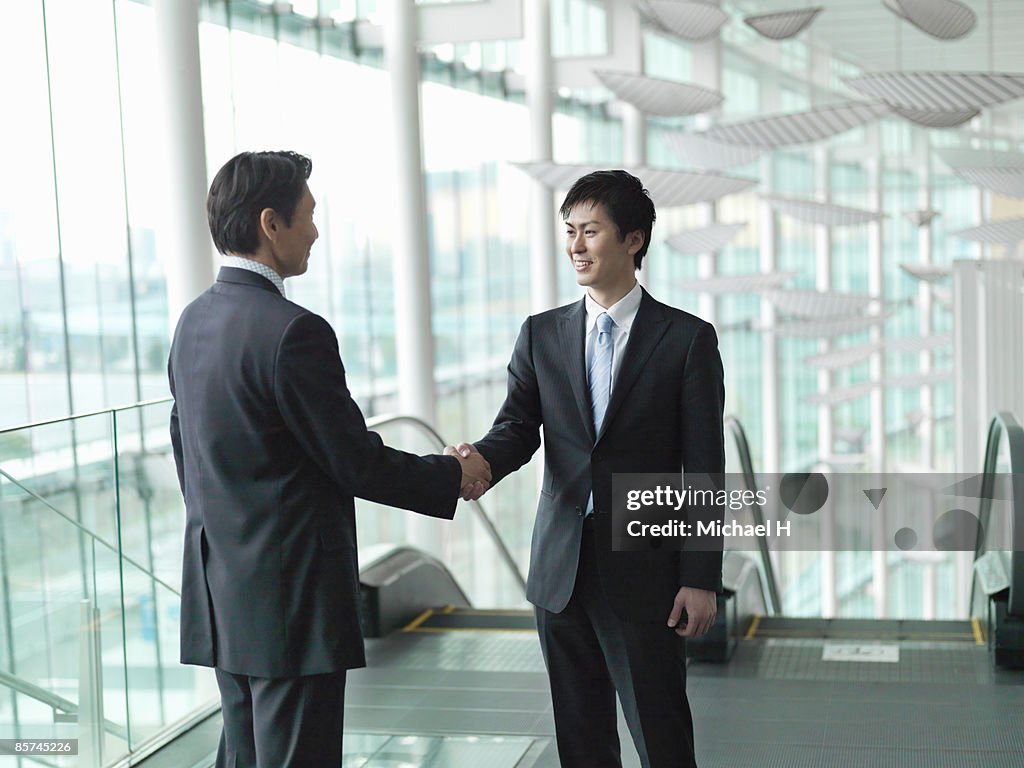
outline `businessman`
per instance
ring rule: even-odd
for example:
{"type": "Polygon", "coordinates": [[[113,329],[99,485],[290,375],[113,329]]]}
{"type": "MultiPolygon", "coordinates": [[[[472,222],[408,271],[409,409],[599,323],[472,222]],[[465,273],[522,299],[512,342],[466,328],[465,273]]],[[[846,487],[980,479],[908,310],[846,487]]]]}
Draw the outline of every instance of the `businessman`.
{"type": "Polygon", "coordinates": [[[468,457],[479,451],[490,463],[495,483],[527,462],[545,435],[545,469],[532,542],[527,598],[533,603],[552,693],[558,750],[563,768],[617,768],[621,765],[615,702],[616,691],[644,768],[695,767],[692,720],[685,690],[685,638],[703,635],[714,621],[721,580],[722,551],[613,552],[610,508],[614,473],[722,473],[724,469],[723,415],[724,399],[723,372],[714,327],[694,316],[654,300],[634,278],[648,249],[655,217],[654,205],[638,179],[623,171],[599,171],[578,179],[561,205],[567,259],[586,295],[582,300],[526,319],[508,367],[508,394],[488,434],[477,443],[448,450],[468,457]]]}
{"type": "Polygon", "coordinates": [[[452,518],[458,496],[481,492],[491,476],[480,457],[416,456],[389,448],[371,431],[349,393],[335,335],[327,321],[286,299],[283,279],[304,273],[317,232],[309,184],[310,159],[291,152],[245,152],[231,159],[215,176],[206,204],[214,245],[226,257],[215,284],[183,311],[172,342],[168,371],[174,401],[169,428],[186,510],[181,609],[181,662],[214,667],[221,694],[223,727],[216,764],[219,768],[335,768],[340,765],[345,671],[366,664],[357,608],[359,587],[354,506],[355,496],[441,518],[452,518]]]}

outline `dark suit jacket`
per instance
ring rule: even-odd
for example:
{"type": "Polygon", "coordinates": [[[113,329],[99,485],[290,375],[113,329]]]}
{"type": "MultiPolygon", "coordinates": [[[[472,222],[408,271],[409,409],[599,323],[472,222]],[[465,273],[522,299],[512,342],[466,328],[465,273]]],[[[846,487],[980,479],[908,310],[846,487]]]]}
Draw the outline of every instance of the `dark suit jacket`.
{"type": "Polygon", "coordinates": [[[665,621],[680,585],[718,591],[721,587],[721,551],[611,552],[611,503],[613,473],[720,473],[724,471],[723,407],[724,401],[723,369],[713,325],[655,300],[644,290],[613,388],[600,435],[594,433],[585,361],[586,310],[584,300],[528,318],[523,325],[508,367],[508,393],[491,429],[475,446],[491,464],[492,485],[527,462],[539,445],[539,428],[544,427],[545,471],[533,535],[527,599],[551,612],[560,612],[568,604],[575,583],[584,511],[593,488],[599,574],[614,611],[625,621],[665,621]]]}
{"type": "Polygon", "coordinates": [[[169,379],[175,401],[171,416],[171,437],[187,513],[182,583],[181,661],[259,677],[288,677],[337,671],[365,665],[358,615],[358,580],[354,496],[443,518],[453,518],[462,475],[453,457],[418,457],[386,447],[378,435],[367,430],[363,416],[348,391],[335,333],[324,319],[283,298],[270,281],[250,271],[222,267],[216,283],[183,311],[170,352],[169,379]]]}

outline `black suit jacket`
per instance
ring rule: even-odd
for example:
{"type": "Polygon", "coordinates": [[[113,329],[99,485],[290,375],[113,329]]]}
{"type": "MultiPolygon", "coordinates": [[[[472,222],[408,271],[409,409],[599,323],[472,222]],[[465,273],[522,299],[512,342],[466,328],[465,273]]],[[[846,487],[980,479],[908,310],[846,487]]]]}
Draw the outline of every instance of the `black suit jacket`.
{"type": "Polygon", "coordinates": [[[268,279],[247,270],[222,267],[216,283],[186,308],[178,323],[169,359],[169,382],[175,400],[171,416],[171,438],[187,512],[182,583],[181,661],[259,677],[288,677],[332,672],[365,665],[358,615],[358,575],[354,496],[443,518],[453,518],[462,475],[453,457],[419,457],[386,447],[378,435],[367,430],[363,416],[348,391],[335,333],[324,319],[285,299],[268,279]]]}
{"type": "Polygon", "coordinates": [[[610,507],[613,473],[724,473],[723,409],[724,399],[723,369],[713,325],[655,300],[644,290],[599,435],[594,432],[585,361],[585,300],[529,317],[523,325],[508,367],[508,393],[491,429],[475,446],[491,464],[492,485],[527,462],[539,445],[539,429],[543,427],[545,451],[544,478],[532,540],[527,599],[551,612],[560,612],[568,604],[575,583],[584,511],[593,488],[599,574],[613,609],[623,620],[666,621],[679,586],[721,590],[721,551],[612,552],[610,507]]]}

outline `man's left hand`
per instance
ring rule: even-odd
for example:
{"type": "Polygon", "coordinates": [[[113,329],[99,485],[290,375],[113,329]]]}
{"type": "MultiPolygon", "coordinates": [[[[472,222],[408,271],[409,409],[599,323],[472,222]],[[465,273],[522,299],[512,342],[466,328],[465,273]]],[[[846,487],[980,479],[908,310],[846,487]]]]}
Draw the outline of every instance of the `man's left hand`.
{"type": "Polygon", "coordinates": [[[717,613],[717,597],[715,592],[691,587],[681,587],[676,595],[671,612],[668,619],[668,626],[675,629],[676,634],[682,637],[700,637],[707,633],[714,621],[717,613]],[[679,626],[679,622],[684,610],[688,621],[684,626],[679,626]]]}

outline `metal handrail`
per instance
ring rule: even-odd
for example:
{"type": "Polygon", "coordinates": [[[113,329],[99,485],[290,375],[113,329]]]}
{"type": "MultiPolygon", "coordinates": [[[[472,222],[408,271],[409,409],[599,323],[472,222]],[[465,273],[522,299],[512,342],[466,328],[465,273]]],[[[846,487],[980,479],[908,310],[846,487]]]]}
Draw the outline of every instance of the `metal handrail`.
{"type": "MultiPolygon", "coordinates": [[[[985,553],[984,533],[988,532],[997,463],[1002,434],[1006,434],[1009,452],[1012,493],[1011,525],[1010,578],[1009,597],[1007,611],[1009,615],[1024,616],[1024,520],[1017,519],[1024,509],[1024,430],[1010,412],[998,412],[991,420],[988,431],[979,506],[979,525],[974,558],[975,562],[985,553]]],[[[972,578],[970,606],[974,604],[976,580],[972,578]]]]}
{"type": "MultiPolygon", "coordinates": [[[[525,596],[526,590],[526,581],[504,541],[490,517],[479,500],[468,502],[493,543],[497,549],[500,557],[513,576],[525,596]]],[[[384,414],[367,420],[367,427],[372,429],[395,424],[407,424],[416,428],[426,435],[432,438],[439,450],[443,450],[445,446],[449,445],[429,423],[417,417],[405,415],[391,414],[384,414]]]]}
{"type": "MultiPolygon", "coordinates": [[[[748,440],[741,422],[734,416],[727,416],[723,421],[724,430],[733,437],[739,457],[742,472],[748,489],[755,489],[757,484],[748,440]]],[[[766,536],[762,535],[757,537],[758,547],[762,559],[763,573],[770,604],[768,607],[770,615],[776,615],[782,613],[782,602],[766,536]]],[[[763,511],[755,499],[750,507],[755,525],[761,526],[765,531],[763,511]]]]}
{"type": "MultiPolygon", "coordinates": [[[[77,704],[54,693],[3,670],[0,670],[0,684],[38,701],[58,711],[77,716],[79,709],[77,704]]],[[[104,723],[106,731],[128,742],[128,731],[126,727],[106,719],[104,723]]]]}
{"type": "Polygon", "coordinates": [[[135,410],[154,405],[173,402],[173,397],[163,397],[89,412],[85,412],[17,426],[0,429],[0,436],[8,433],[31,429],[103,415],[135,410]]]}

